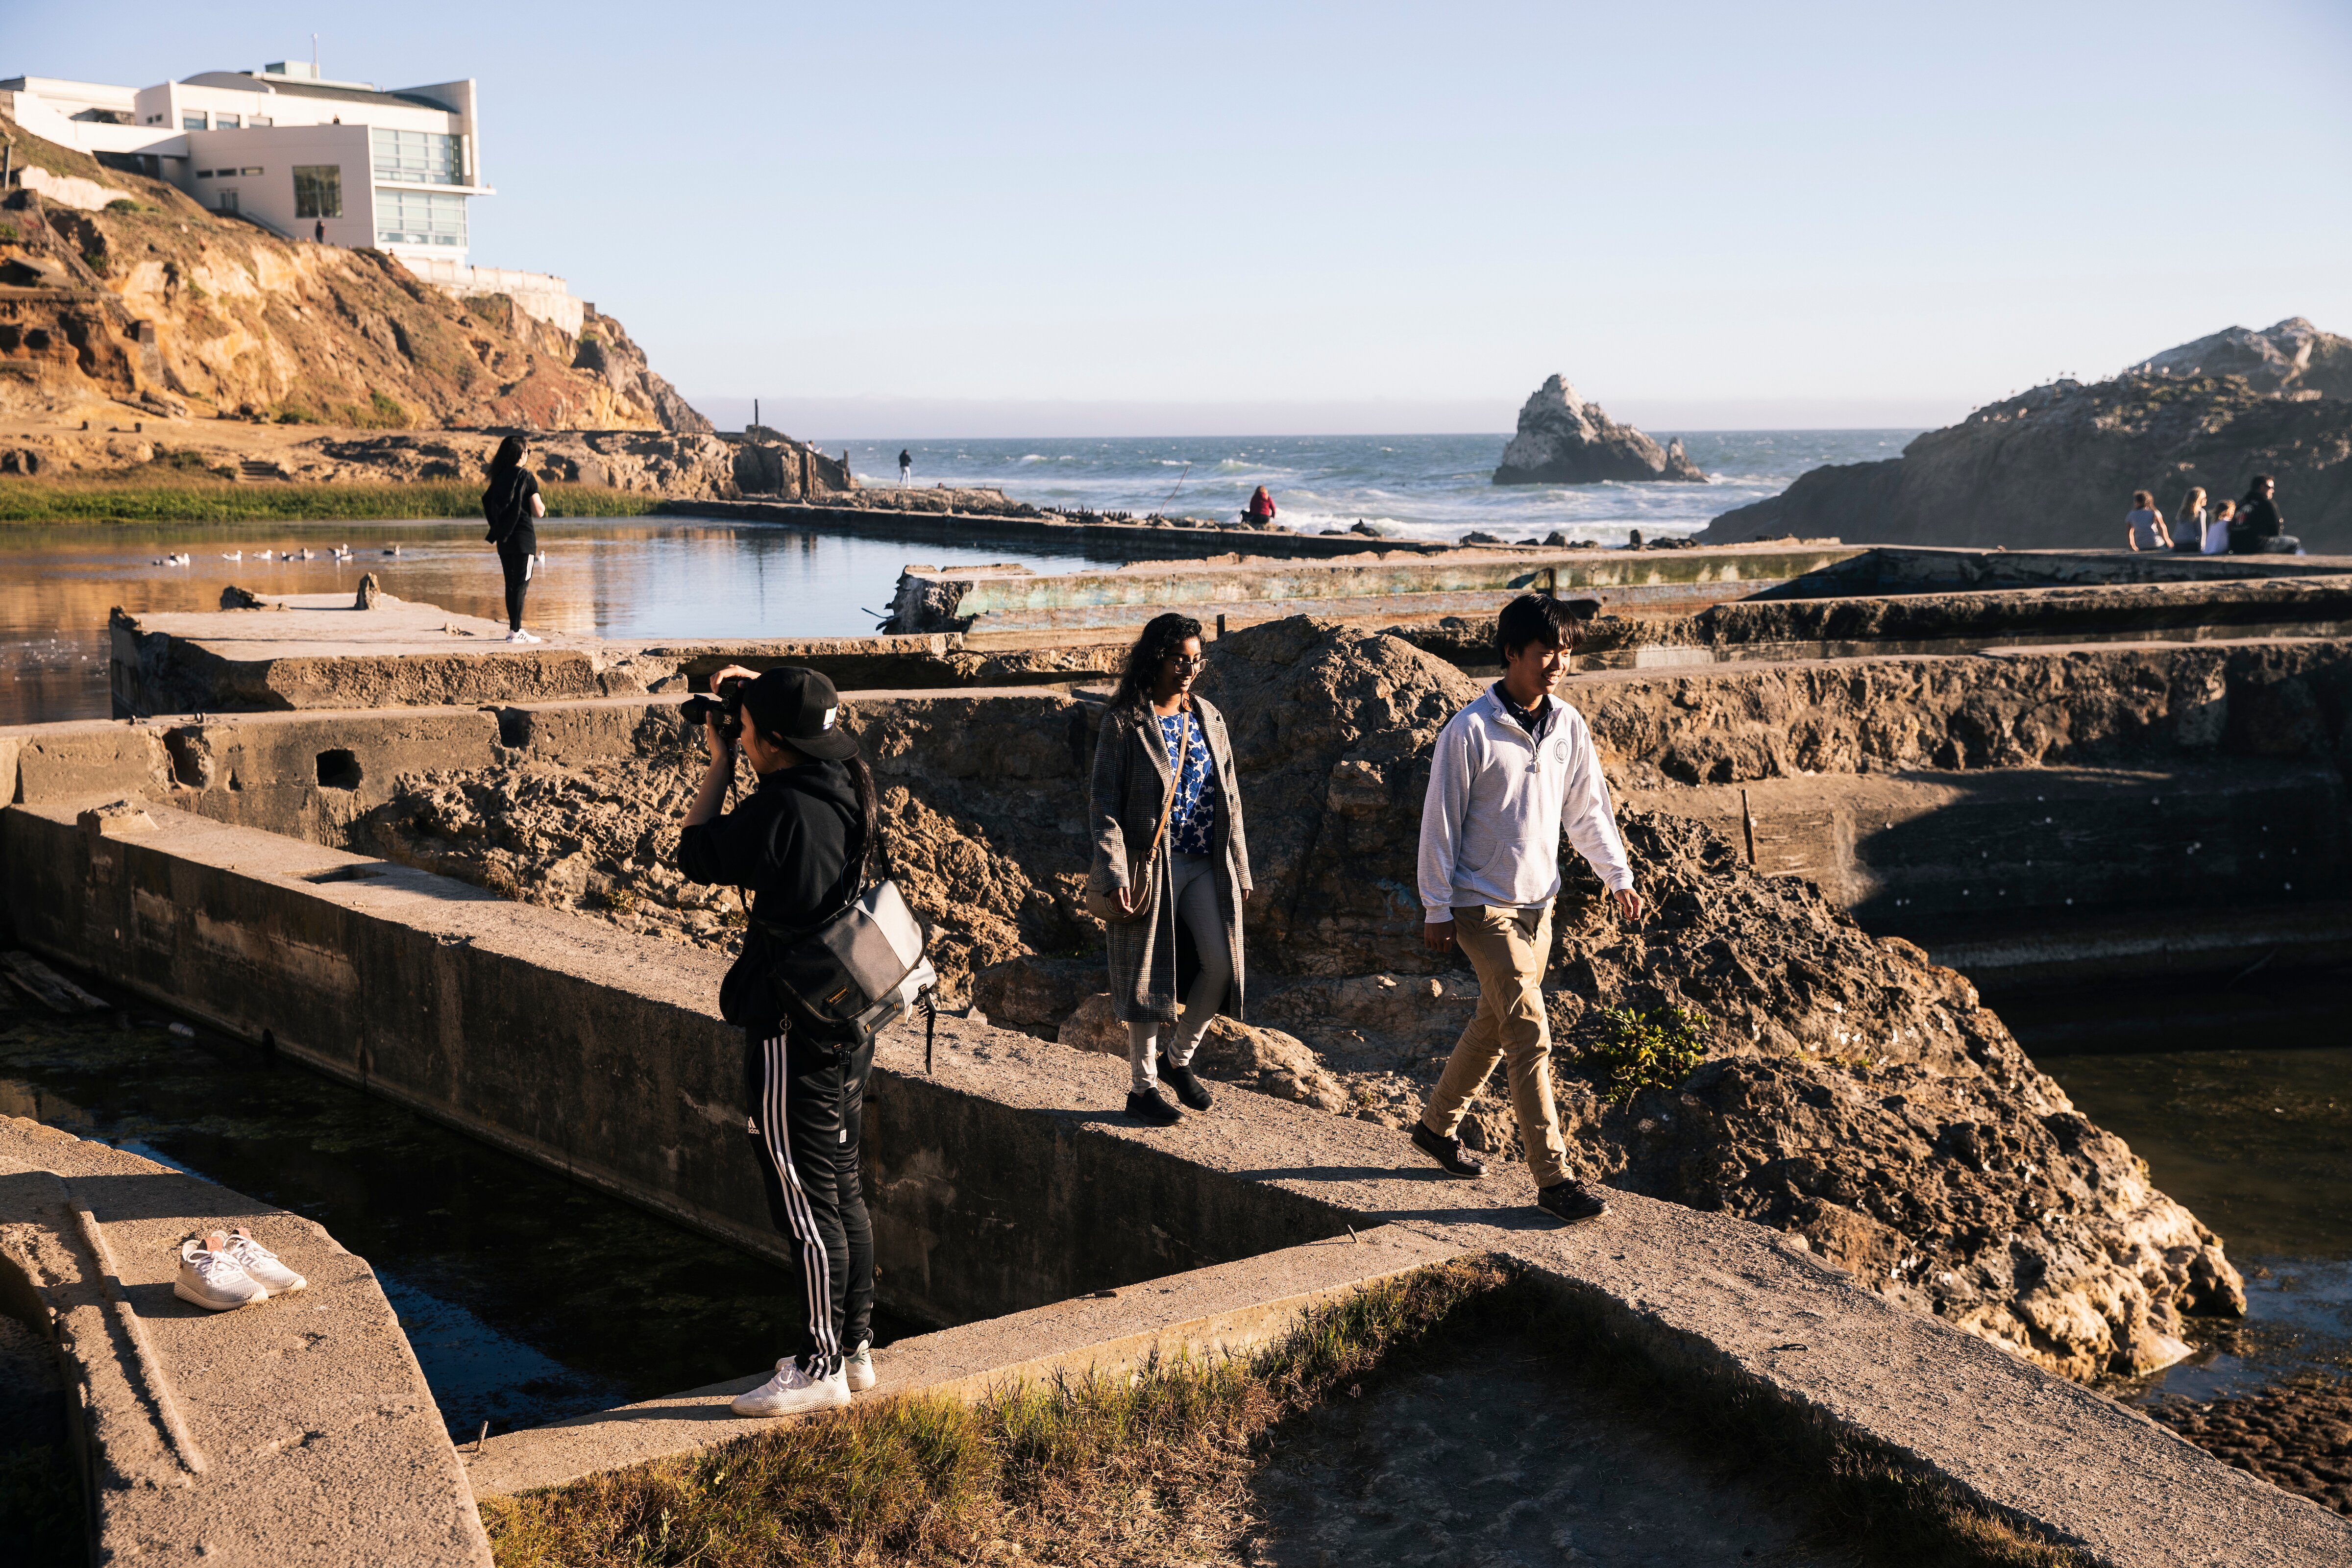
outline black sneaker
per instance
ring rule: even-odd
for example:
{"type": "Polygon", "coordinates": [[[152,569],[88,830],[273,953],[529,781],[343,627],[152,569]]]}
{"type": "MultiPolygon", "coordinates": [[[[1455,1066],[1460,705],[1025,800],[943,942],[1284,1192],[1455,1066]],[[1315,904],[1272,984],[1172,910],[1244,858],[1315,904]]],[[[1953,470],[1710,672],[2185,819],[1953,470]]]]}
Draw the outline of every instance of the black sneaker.
{"type": "Polygon", "coordinates": [[[1146,1123],[1163,1126],[1179,1122],[1182,1113],[1164,1100],[1156,1086],[1146,1089],[1130,1091],[1127,1099],[1126,1110],[1129,1115],[1146,1123]]]}
{"type": "Polygon", "coordinates": [[[1415,1146],[1429,1155],[1451,1174],[1470,1178],[1483,1177],[1486,1170],[1485,1161],[1466,1149],[1459,1137],[1441,1137],[1417,1120],[1412,1128],[1412,1139],[1415,1146]]]}
{"type": "Polygon", "coordinates": [[[1570,1180],[1538,1189],[1537,1203],[1545,1211],[1570,1223],[1600,1217],[1609,1212],[1608,1205],[1598,1188],[1574,1180],[1570,1180]]]}
{"type": "Polygon", "coordinates": [[[1210,1109],[1213,1102],[1210,1092],[1188,1066],[1163,1064],[1160,1070],[1160,1079],[1173,1089],[1183,1106],[1194,1111],[1204,1111],[1210,1109]]]}

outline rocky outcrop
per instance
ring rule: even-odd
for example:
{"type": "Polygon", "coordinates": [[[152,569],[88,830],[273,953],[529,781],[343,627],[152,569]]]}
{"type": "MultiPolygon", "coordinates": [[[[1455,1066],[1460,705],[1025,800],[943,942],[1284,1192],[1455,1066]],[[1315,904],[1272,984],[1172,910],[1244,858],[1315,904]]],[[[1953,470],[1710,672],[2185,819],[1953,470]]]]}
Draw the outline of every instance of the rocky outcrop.
{"type": "Polygon", "coordinates": [[[1690,461],[1678,438],[1664,447],[1642,431],[1611,419],[1599,405],[1581,399],[1559,374],[1553,374],[1531,395],[1519,413],[1516,434],[1506,448],[1492,481],[1496,485],[1586,483],[1613,480],[1705,482],[1706,476],[1690,461]]]}
{"type": "Polygon", "coordinates": [[[2193,485],[2215,500],[2242,496],[2253,474],[2273,474],[2287,527],[2314,553],[2352,549],[2352,361],[2347,340],[2318,332],[2298,318],[2257,335],[2237,328],[2158,356],[2147,368],[2090,385],[2064,379],[1978,410],[1961,424],[1919,436],[1894,460],[1820,468],[1802,474],[1780,495],[1719,515],[1699,537],[1700,543],[1738,543],[1786,534],[1834,535],[1849,542],[2042,548],[2117,548],[2133,490],[2149,489],[2168,518],[2193,485]],[[2236,366],[2245,374],[2218,374],[2206,362],[2236,366]]]}
{"type": "Polygon", "coordinates": [[[2262,394],[2352,398],[2352,339],[2321,331],[2306,319],[2294,316],[2259,332],[2235,326],[2153,356],[2144,370],[2182,376],[2234,376],[2262,394]]]}
{"type": "MultiPolygon", "coordinates": [[[[2126,1145],[2084,1120],[1961,978],[1900,940],[1874,940],[1809,882],[1757,874],[1725,838],[1685,818],[1626,811],[1625,832],[1654,914],[1638,929],[1621,923],[1580,861],[1566,855],[1549,1005],[1559,1049],[1561,1105],[1579,1159],[1608,1183],[1790,1231],[1872,1289],[2074,1376],[2146,1370],[2180,1355],[2187,1314],[2242,1312],[2242,1287],[2212,1234],[2149,1183],[2126,1145]],[[1600,1058],[1610,1008],[1699,1014],[1705,1057],[1684,1079],[1612,1099],[1600,1058]]],[[[1412,863],[1429,742],[1479,682],[1397,638],[1297,617],[1234,632],[1214,643],[1203,687],[1225,712],[1247,795],[1256,890],[1250,903],[1251,1017],[1222,1031],[1203,1059],[1211,1075],[1402,1130],[1475,1002],[1470,978],[1421,947],[1412,863]]],[[[884,863],[927,923],[949,1000],[1081,1049],[1117,1048],[1101,979],[1100,931],[1077,902],[1087,858],[1082,814],[1095,704],[1045,692],[989,700],[985,724],[955,697],[858,699],[846,705],[882,785],[884,863]]],[[[697,761],[667,710],[654,710],[638,731],[636,758],[572,771],[536,764],[403,781],[353,846],[706,947],[732,945],[740,922],[731,892],[688,888],[667,868],[697,761]]],[[[2060,654],[1991,709],[1956,690],[1905,745],[1928,745],[1927,731],[2013,738],[2019,755],[2106,735],[2138,745],[2189,744],[2293,709],[2281,683],[2327,679],[2317,667],[2237,672],[2235,649],[2195,691],[2149,689],[2127,651],[2098,701],[2060,654]]],[[[1769,670],[1697,679],[1649,677],[1578,688],[1620,779],[1714,770],[1714,761],[1655,754],[1669,743],[1721,749],[1727,768],[1793,766],[1769,737],[1806,732],[1803,714],[1753,682],[1769,670]]],[[[1845,686],[1804,689],[1808,708],[1849,712],[1852,734],[1873,733],[1872,673],[1932,663],[1889,659],[1842,670],[1845,686]]],[[[1502,1160],[1515,1157],[1517,1137],[1506,1100],[1493,1090],[1474,1102],[1465,1137],[1502,1160]]],[[[1832,766],[1833,725],[1811,742],[1832,766]]]]}
{"type": "Polygon", "coordinates": [[[97,211],[79,210],[20,184],[0,210],[0,277],[38,279],[37,290],[9,298],[0,315],[0,413],[79,421],[111,401],[142,408],[160,418],[241,415],[278,421],[379,428],[462,426],[709,432],[709,424],[683,403],[612,318],[590,312],[578,341],[496,294],[460,299],[417,279],[386,252],[290,242],[255,226],[205,211],[168,183],[110,168],[6,124],[14,161],[63,178],[100,178],[123,196],[97,211]]]}

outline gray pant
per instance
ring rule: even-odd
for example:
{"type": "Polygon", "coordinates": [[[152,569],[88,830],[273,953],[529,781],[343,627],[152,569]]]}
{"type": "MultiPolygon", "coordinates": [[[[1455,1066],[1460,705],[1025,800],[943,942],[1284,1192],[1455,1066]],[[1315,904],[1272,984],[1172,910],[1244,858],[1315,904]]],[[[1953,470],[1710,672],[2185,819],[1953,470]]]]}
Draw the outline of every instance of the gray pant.
{"type": "MultiPolygon", "coordinates": [[[[1170,890],[1178,915],[1191,933],[1201,969],[1184,1001],[1164,1053],[1172,1067],[1187,1067],[1230,988],[1233,976],[1229,941],[1216,904],[1215,858],[1208,857],[1172,854],[1170,890]]],[[[1167,1024],[1148,1022],[1129,1024],[1132,1089],[1141,1091],[1156,1083],[1154,1058],[1167,1024]]],[[[1169,959],[1175,959],[1171,941],[1169,959]]]]}

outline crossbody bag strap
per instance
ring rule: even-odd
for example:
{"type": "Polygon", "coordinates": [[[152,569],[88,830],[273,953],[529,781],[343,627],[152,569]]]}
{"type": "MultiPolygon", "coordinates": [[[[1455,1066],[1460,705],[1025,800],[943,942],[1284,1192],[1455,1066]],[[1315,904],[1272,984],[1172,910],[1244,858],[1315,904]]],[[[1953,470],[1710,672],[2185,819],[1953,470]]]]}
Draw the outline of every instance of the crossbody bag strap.
{"type": "MultiPolygon", "coordinates": [[[[1172,816],[1173,805],[1181,790],[1184,762],[1189,759],[1189,743],[1191,729],[1189,725],[1180,730],[1180,752],[1174,765],[1173,775],[1147,858],[1139,865],[1147,864],[1156,857],[1172,816]]],[[[1158,734],[1156,720],[1154,715],[1154,744],[1165,744],[1158,734]]]]}

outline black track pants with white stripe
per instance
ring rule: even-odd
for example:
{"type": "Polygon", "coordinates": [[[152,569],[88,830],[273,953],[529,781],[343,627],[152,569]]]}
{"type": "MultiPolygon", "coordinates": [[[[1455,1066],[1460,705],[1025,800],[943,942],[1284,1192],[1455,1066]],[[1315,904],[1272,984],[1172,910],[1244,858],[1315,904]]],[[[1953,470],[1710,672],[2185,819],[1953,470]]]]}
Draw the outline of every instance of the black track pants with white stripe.
{"type": "Polygon", "coordinates": [[[874,1285],[872,1229],[861,1183],[859,1151],[865,1087],[872,1063],[872,1046],[849,1053],[807,1045],[782,1030],[747,1037],[746,1089],[772,1222],[796,1246],[807,1306],[806,1342],[795,1354],[833,1361],[869,1336],[874,1285]]]}

